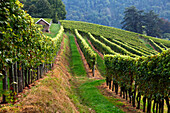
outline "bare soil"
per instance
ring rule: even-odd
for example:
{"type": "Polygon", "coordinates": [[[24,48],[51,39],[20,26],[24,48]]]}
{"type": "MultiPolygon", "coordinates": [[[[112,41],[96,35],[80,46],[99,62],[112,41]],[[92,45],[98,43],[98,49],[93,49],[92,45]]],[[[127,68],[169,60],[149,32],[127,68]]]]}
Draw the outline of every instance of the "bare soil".
{"type": "Polygon", "coordinates": [[[95,48],[92,44],[90,40],[88,40],[89,43],[95,52],[97,52],[104,61],[104,55],[96,49],[95,48]]]}
{"type": "MultiPolygon", "coordinates": [[[[63,113],[61,112],[69,113],[71,112],[78,113],[78,111],[76,107],[72,101],[69,97],[68,94],[71,89],[70,87],[71,85],[69,82],[71,78],[71,74],[69,72],[69,67],[68,57],[70,53],[69,45],[64,45],[64,39],[63,40],[61,44],[61,48],[57,56],[53,70],[48,72],[44,78],[37,81],[31,86],[31,89],[27,88],[23,92],[18,95],[18,100],[16,104],[11,106],[7,105],[4,105],[1,109],[0,107],[0,112],[7,112],[11,113],[15,112],[20,113],[34,113],[38,112],[51,113],[63,113]]],[[[68,38],[65,36],[64,34],[64,38],[65,38],[68,38]]]]}

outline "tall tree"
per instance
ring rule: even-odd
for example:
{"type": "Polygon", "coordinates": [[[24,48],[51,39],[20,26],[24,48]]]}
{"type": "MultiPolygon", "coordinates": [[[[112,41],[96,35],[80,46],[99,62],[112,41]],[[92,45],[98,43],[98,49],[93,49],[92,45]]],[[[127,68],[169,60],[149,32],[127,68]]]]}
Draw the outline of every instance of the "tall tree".
{"type": "MultiPolygon", "coordinates": [[[[37,0],[35,6],[36,4],[37,10],[36,15],[33,16],[45,18],[50,18],[51,17],[51,13],[53,13],[52,10],[50,3],[46,0],[37,0]]],[[[30,10],[31,10],[31,9],[30,8],[30,10]]]]}
{"type": "Polygon", "coordinates": [[[66,13],[65,6],[62,1],[63,0],[20,0],[24,5],[24,10],[26,10],[31,16],[36,17],[48,18],[52,18],[54,23],[55,22],[56,22],[61,19],[62,20],[66,18],[65,14],[66,16],[66,13]]]}
{"type": "Polygon", "coordinates": [[[54,22],[57,22],[58,20],[62,20],[66,18],[66,13],[65,6],[62,1],[63,0],[48,0],[48,1],[50,4],[53,10],[53,14],[52,17],[54,22]]]}
{"type": "Polygon", "coordinates": [[[160,27],[162,31],[162,33],[170,33],[170,22],[168,20],[161,18],[160,25],[160,27]]]}
{"type": "Polygon", "coordinates": [[[138,33],[142,33],[141,34],[145,31],[147,35],[157,37],[161,37],[161,28],[160,30],[161,25],[163,26],[165,22],[161,22],[161,21],[158,16],[158,15],[153,12],[152,10],[147,13],[143,13],[145,12],[142,10],[137,10],[136,7],[132,6],[127,8],[126,8],[124,13],[125,13],[124,19],[121,24],[123,24],[123,27],[122,28],[126,30],[131,31],[138,33]]]}
{"type": "Polygon", "coordinates": [[[150,11],[149,12],[144,14],[144,26],[146,27],[146,31],[147,35],[157,37],[161,37],[161,32],[159,24],[160,20],[157,14],[155,14],[152,10],[150,11]]]}
{"type": "Polygon", "coordinates": [[[125,19],[120,23],[123,24],[124,24],[122,28],[127,30],[139,33],[142,33],[142,20],[143,16],[142,15],[143,11],[142,10],[140,11],[137,10],[136,7],[132,6],[127,8],[126,7],[124,14],[125,12],[125,15],[123,19],[125,19]]]}

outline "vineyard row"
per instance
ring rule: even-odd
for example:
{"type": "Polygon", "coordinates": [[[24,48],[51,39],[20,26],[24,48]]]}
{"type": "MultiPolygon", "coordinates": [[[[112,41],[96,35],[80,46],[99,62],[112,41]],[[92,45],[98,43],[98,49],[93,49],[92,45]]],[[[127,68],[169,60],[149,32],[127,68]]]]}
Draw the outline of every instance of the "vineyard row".
{"type": "Polygon", "coordinates": [[[78,44],[79,44],[80,48],[81,49],[83,53],[90,68],[91,69],[93,70],[93,75],[94,77],[94,73],[96,61],[97,60],[96,53],[94,53],[94,52],[86,42],[86,41],[78,32],[76,28],[75,31],[75,32],[78,44]]]}
{"type": "Polygon", "coordinates": [[[95,48],[99,51],[104,54],[113,54],[111,55],[106,55],[104,56],[104,60],[106,68],[106,82],[110,89],[114,90],[118,95],[118,87],[120,86],[121,88],[120,95],[127,99],[127,101],[129,97],[129,102],[133,104],[132,105],[138,109],[140,109],[141,99],[143,99],[143,111],[145,112],[147,106],[147,112],[155,111],[158,112],[163,113],[164,111],[164,107],[165,107],[164,103],[166,103],[167,108],[167,112],[169,112],[169,97],[170,91],[169,87],[170,83],[169,81],[170,69],[170,50],[163,51],[161,54],[146,56],[145,58],[144,56],[140,57],[133,58],[129,56],[121,55],[120,54],[115,52],[109,47],[100,41],[93,37],[91,33],[88,33],[88,37],[91,42],[95,48]]]}

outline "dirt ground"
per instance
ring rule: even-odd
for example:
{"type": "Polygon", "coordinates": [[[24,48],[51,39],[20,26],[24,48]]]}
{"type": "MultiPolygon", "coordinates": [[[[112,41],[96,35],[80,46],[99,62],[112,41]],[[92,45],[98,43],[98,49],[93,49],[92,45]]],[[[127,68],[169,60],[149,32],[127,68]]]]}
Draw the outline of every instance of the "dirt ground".
{"type": "Polygon", "coordinates": [[[76,107],[68,95],[71,89],[71,86],[69,82],[71,78],[71,76],[68,69],[69,67],[68,57],[70,53],[69,48],[69,42],[65,44],[64,43],[64,39],[67,38],[64,34],[64,38],[61,44],[61,48],[57,56],[54,67],[53,67],[52,71],[50,71],[46,74],[44,78],[37,81],[33,84],[31,86],[29,90],[29,88],[25,88],[24,92],[18,94],[18,100],[16,104],[14,105],[4,105],[2,106],[4,107],[0,108],[0,112],[6,112],[11,113],[15,112],[20,113],[34,113],[38,112],[51,113],[63,113],[61,112],[69,113],[71,112],[78,113],[78,111],[76,107]]]}

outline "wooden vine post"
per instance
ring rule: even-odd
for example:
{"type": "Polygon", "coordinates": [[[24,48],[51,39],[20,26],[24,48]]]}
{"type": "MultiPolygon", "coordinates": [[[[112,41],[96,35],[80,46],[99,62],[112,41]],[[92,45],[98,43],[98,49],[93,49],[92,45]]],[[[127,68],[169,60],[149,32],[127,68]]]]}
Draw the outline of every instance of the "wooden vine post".
{"type": "Polygon", "coordinates": [[[18,92],[22,92],[23,90],[23,80],[22,75],[23,77],[22,73],[22,69],[21,64],[20,62],[16,63],[18,64],[17,73],[18,71],[18,92]]]}
{"type": "MultiPolygon", "coordinates": [[[[2,74],[4,75],[3,82],[3,91],[7,92],[6,91],[8,90],[8,86],[7,77],[6,69],[4,70],[2,70],[2,74]]],[[[7,97],[4,93],[3,95],[3,99],[2,103],[7,103],[7,97]]]]}
{"type": "MultiPolygon", "coordinates": [[[[95,75],[95,64],[94,64],[92,70],[92,74],[94,78],[95,75]]],[[[94,61],[96,60],[94,59],[93,59],[94,61]]]]}

